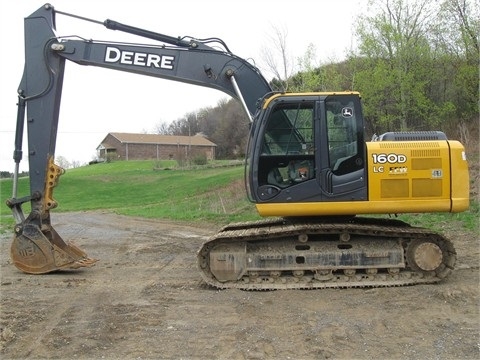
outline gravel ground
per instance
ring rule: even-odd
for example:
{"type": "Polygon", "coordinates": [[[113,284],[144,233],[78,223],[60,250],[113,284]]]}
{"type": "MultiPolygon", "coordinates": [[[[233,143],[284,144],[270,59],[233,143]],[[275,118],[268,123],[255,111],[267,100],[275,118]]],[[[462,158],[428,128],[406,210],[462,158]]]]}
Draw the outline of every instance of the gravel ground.
{"type": "Polygon", "coordinates": [[[9,258],[10,234],[0,237],[1,290],[1,321],[0,354],[3,359],[47,358],[52,359],[315,359],[480,359],[479,312],[479,251],[478,234],[461,230],[445,234],[454,240],[458,255],[456,270],[441,284],[389,288],[248,292],[237,290],[216,290],[205,285],[197,271],[195,254],[202,242],[217,230],[207,226],[194,226],[190,224],[125,217],[103,212],[53,213],[52,222],[65,240],[72,240],[91,256],[101,260],[92,268],[36,276],[23,274],[12,265],[9,258]]]}

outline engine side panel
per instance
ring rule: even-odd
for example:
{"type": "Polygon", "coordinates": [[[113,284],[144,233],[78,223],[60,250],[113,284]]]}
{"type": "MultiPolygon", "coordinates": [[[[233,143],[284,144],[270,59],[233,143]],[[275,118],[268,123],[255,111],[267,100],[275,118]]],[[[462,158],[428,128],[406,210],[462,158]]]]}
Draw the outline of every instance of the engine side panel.
{"type": "Polygon", "coordinates": [[[450,182],[451,176],[448,143],[444,141],[414,142],[394,142],[375,142],[367,143],[367,148],[369,183],[369,197],[370,201],[387,200],[397,200],[401,201],[415,199],[444,199],[450,201],[450,182]]]}
{"type": "MultiPolygon", "coordinates": [[[[410,207],[409,203],[418,200],[427,202],[432,201],[442,204],[441,208],[449,206],[447,211],[464,211],[468,205],[468,167],[465,157],[463,148],[458,142],[440,141],[380,141],[367,143],[368,177],[369,200],[373,202],[393,201],[397,203],[398,212],[405,212],[405,209],[410,207]],[[452,205],[455,197],[455,206],[452,205]],[[454,150],[450,149],[453,144],[454,150]]],[[[443,211],[435,206],[429,211],[443,211]]]]}

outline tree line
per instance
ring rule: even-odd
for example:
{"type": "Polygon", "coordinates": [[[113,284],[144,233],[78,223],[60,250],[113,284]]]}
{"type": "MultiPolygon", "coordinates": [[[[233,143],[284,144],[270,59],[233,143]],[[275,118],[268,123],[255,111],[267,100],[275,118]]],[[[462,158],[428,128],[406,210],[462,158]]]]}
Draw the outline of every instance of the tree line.
{"type": "MultiPolygon", "coordinates": [[[[368,12],[358,17],[354,28],[357,44],[344,61],[318,65],[316,58],[316,48],[312,43],[296,61],[294,71],[288,53],[285,33],[278,29],[273,32],[275,49],[266,49],[265,62],[275,76],[271,81],[272,88],[279,91],[335,91],[346,90],[359,91],[362,95],[367,134],[380,134],[387,131],[441,130],[465,143],[478,134],[479,94],[479,63],[480,5],[474,0],[374,0],[369,2],[368,12]],[[272,51],[278,52],[279,63],[272,62],[272,51]]],[[[231,158],[243,156],[248,134],[248,121],[240,105],[235,101],[223,100],[215,107],[201,109],[194,113],[190,113],[168,125],[158,124],[156,131],[163,134],[185,135],[201,133],[217,144],[217,158],[231,158]]],[[[333,32],[321,36],[334,36],[333,32]]],[[[343,31],[341,27],[334,31],[343,31]]]]}

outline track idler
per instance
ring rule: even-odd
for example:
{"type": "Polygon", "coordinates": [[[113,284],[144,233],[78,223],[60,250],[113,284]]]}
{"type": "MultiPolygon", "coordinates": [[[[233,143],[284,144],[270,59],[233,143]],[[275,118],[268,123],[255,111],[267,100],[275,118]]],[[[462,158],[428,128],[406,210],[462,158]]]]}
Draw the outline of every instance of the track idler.
{"type": "Polygon", "coordinates": [[[38,225],[33,223],[25,223],[16,225],[13,242],[11,246],[11,258],[15,266],[20,270],[26,273],[33,274],[43,274],[59,270],[74,269],[93,266],[97,260],[88,257],[86,253],[72,243],[66,243],[50,225],[46,225],[43,232],[38,225]]]}

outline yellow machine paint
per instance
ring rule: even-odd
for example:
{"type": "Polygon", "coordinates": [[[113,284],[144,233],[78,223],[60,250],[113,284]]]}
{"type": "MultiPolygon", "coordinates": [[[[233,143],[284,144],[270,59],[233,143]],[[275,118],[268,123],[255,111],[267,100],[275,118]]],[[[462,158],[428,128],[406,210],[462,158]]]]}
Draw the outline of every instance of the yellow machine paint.
{"type": "Polygon", "coordinates": [[[369,202],[395,202],[394,211],[399,212],[410,212],[410,202],[415,201],[423,201],[429,204],[426,211],[430,212],[441,211],[449,211],[453,212],[464,211],[468,206],[469,198],[468,167],[463,147],[458,141],[414,141],[402,142],[396,141],[394,142],[367,142],[368,176],[369,202]],[[454,173],[467,175],[464,177],[451,175],[454,173]]]}
{"type": "Polygon", "coordinates": [[[382,142],[367,142],[368,201],[283,203],[262,203],[256,204],[259,214],[263,216],[318,216],[327,215],[386,214],[432,212],[461,212],[469,208],[469,187],[468,166],[463,145],[457,141],[380,141],[382,142]]]}

